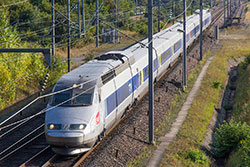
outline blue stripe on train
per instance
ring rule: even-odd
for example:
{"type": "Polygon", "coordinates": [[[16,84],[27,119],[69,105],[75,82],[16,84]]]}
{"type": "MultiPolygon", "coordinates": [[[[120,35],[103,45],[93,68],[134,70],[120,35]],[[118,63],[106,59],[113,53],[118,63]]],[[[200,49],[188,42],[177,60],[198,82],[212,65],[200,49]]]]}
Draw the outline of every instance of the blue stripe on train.
{"type": "MultiPolygon", "coordinates": [[[[140,86],[140,82],[139,75],[138,72],[136,75],[131,78],[133,79],[131,79],[120,87],[117,91],[113,92],[110,96],[105,99],[105,103],[107,104],[107,115],[108,115],[117,107],[130,95],[140,86]]],[[[182,46],[182,42],[181,39],[174,44],[175,48],[174,50],[175,54],[182,46]]],[[[144,81],[146,81],[148,78],[148,66],[147,66],[143,68],[144,81]]],[[[164,60],[160,63],[163,64],[173,55],[172,50],[170,50],[171,52],[169,56],[164,60]]],[[[155,66],[154,70],[155,72],[158,67],[158,62],[156,58],[154,61],[155,66]]],[[[199,30],[199,25],[192,30],[196,32],[193,34],[196,34],[199,30]]],[[[173,47],[171,47],[166,50],[167,51],[173,47]]],[[[208,18],[208,21],[210,21],[210,18],[208,18]]],[[[192,38],[194,35],[193,36],[190,37],[192,38]]]]}

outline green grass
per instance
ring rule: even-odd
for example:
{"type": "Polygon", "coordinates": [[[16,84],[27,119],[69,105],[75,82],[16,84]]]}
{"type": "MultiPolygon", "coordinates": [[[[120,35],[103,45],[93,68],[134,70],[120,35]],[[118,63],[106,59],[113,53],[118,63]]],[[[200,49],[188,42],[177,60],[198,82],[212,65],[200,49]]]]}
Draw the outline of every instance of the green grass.
{"type": "MultiPolygon", "coordinates": [[[[236,122],[244,122],[250,125],[250,120],[249,116],[250,112],[250,90],[249,86],[250,80],[250,62],[247,60],[250,60],[250,54],[247,59],[242,63],[239,66],[238,70],[239,74],[238,75],[238,79],[236,88],[237,94],[236,92],[235,102],[233,107],[234,109],[234,113],[232,119],[236,122]]],[[[248,165],[246,164],[250,162],[249,156],[250,158],[250,140],[248,139],[244,141],[241,141],[239,146],[230,154],[227,164],[228,167],[232,167],[238,165],[246,166],[248,165]]]]}
{"type": "MultiPolygon", "coordinates": [[[[222,91],[226,86],[226,82],[228,78],[227,73],[228,68],[227,65],[228,58],[233,58],[246,56],[249,54],[250,44],[250,40],[247,39],[243,40],[225,40],[223,43],[222,48],[214,51],[207,51],[207,57],[214,56],[214,58],[202,82],[202,84],[196,96],[192,106],[189,110],[189,113],[174,142],[166,148],[166,153],[161,162],[161,166],[175,166],[179,167],[192,166],[211,166],[211,161],[201,150],[201,145],[211,118],[214,111],[214,107],[217,107],[218,102],[220,99],[223,92],[222,91]]],[[[177,95],[175,100],[171,104],[172,107],[170,112],[165,117],[165,119],[155,131],[157,137],[165,135],[169,130],[172,123],[176,117],[188,94],[184,93],[180,95],[177,95]]],[[[127,166],[145,166],[152,154],[159,142],[160,141],[156,140],[156,146],[144,147],[143,152],[138,156],[136,160],[129,162],[127,166]]],[[[187,93],[189,92],[192,86],[201,70],[202,67],[205,62],[201,61],[199,65],[188,76],[188,84],[187,93]]],[[[233,27],[226,30],[229,35],[240,33],[250,36],[250,29],[243,31],[233,27]]],[[[247,101],[242,101],[242,98],[240,98],[243,104],[248,104],[247,101]]],[[[235,89],[234,84],[230,89],[235,89]]],[[[242,91],[241,97],[245,97],[242,91]]],[[[247,110],[249,106],[245,105],[247,110]]],[[[249,81],[245,83],[249,83],[249,81]]]]}
{"type": "Polygon", "coordinates": [[[228,50],[228,47],[232,46],[232,42],[227,42],[221,50],[210,54],[214,54],[214,59],[211,64],[204,78],[201,86],[190,109],[187,117],[183,125],[178,134],[176,141],[166,148],[166,154],[162,161],[161,166],[210,166],[211,162],[209,159],[206,163],[202,164],[199,163],[186,158],[186,153],[192,150],[200,150],[202,142],[206,134],[207,127],[210,121],[214,108],[217,104],[220,98],[221,93],[221,89],[217,89],[220,87],[224,88],[227,78],[227,71],[226,73],[227,65],[227,60],[232,57],[237,57],[246,56],[248,47],[244,48],[237,46],[228,50]],[[180,152],[185,152],[181,154],[180,152]]]}
{"type": "Polygon", "coordinates": [[[250,124],[250,116],[249,118],[250,112],[250,91],[249,87],[250,79],[250,64],[244,71],[243,66],[243,64],[241,64],[238,71],[239,71],[239,77],[237,83],[236,91],[237,91],[235,99],[234,109],[233,120],[238,121],[246,122],[249,126],[250,124]]]}
{"type": "MultiPolygon", "coordinates": [[[[172,124],[175,120],[178,114],[188,95],[200,72],[205,62],[203,61],[201,61],[199,65],[193,70],[191,74],[189,74],[187,83],[190,85],[186,90],[186,92],[184,93],[180,91],[180,94],[176,95],[175,96],[174,100],[172,101],[170,105],[170,109],[165,116],[165,118],[155,130],[155,138],[157,139],[161,136],[164,136],[170,129],[172,124]]],[[[136,160],[129,162],[128,162],[127,166],[132,167],[137,167],[146,166],[146,165],[148,161],[150,157],[151,159],[154,149],[155,151],[157,147],[160,143],[160,141],[158,140],[155,140],[155,145],[151,146],[145,146],[141,154],[137,156],[136,160]]]]}

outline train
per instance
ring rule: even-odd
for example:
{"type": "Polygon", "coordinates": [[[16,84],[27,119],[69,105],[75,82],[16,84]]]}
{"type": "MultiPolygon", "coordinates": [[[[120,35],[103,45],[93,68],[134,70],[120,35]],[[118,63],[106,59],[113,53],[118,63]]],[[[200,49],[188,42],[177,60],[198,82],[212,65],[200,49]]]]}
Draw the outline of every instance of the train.
{"type": "MultiPolygon", "coordinates": [[[[107,131],[123,116],[125,112],[147,92],[149,74],[148,59],[148,49],[146,46],[148,43],[148,39],[143,39],[141,43],[137,43],[120,51],[110,51],[101,55],[90,61],[78,67],[61,77],[54,86],[53,90],[54,94],[50,99],[46,107],[45,122],[45,134],[47,143],[51,146],[53,151],[58,154],[65,155],[72,155],[86,152],[92,148],[98,140],[102,139],[107,131]]],[[[159,79],[170,66],[176,61],[178,57],[182,55],[183,47],[183,31],[179,31],[184,27],[181,23],[177,23],[153,35],[153,80],[159,79]]],[[[200,34],[200,19],[199,10],[196,10],[196,13],[186,18],[186,46],[189,47],[200,34]]],[[[203,32],[211,23],[212,17],[209,10],[203,10],[203,32]]]]}

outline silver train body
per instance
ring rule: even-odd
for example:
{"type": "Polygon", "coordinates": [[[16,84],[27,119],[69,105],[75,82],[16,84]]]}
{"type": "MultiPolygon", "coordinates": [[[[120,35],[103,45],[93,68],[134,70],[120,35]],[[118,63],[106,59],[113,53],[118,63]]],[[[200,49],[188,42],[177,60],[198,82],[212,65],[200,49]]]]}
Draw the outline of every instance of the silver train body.
{"type": "MultiPolygon", "coordinates": [[[[109,129],[119,120],[127,108],[130,106],[147,92],[148,82],[148,49],[139,44],[136,44],[121,51],[111,51],[93,60],[88,62],[61,77],[54,87],[52,92],[56,92],[77,85],[77,87],[60,93],[53,96],[47,106],[45,125],[46,140],[52,147],[55,152],[59,154],[70,155],[88,151],[95,143],[102,134],[109,129]]],[[[154,35],[153,46],[154,48],[153,53],[154,79],[160,77],[166,70],[178,57],[182,52],[182,41],[183,33],[177,30],[183,28],[181,23],[177,23],[172,26],[154,35]]],[[[186,34],[187,48],[199,35],[199,15],[195,14],[187,18],[186,34]]],[[[203,31],[211,24],[211,13],[207,10],[203,10],[203,31]]],[[[147,44],[148,40],[146,38],[142,43],[147,44]]]]}

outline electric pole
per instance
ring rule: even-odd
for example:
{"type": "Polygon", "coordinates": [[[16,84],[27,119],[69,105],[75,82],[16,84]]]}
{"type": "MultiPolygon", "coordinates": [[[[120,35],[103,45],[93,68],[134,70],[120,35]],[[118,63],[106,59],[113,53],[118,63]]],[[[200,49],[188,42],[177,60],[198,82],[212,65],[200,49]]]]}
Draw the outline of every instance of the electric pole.
{"type": "Polygon", "coordinates": [[[55,5],[55,0],[51,0],[51,23],[52,21],[51,26],[52,26],[51,33],[52,47],[52,60],[54,59],[55,53],[55,8],[54,3],[55,5]]]}
{"type": "Polygon", "coordinates": [[[82,33],[85,34],[85,17],[84,4],[84,0],[82,0],[82,33]]]}
{"type": "Polygon", "coordinates": [[[184,92],[185,90],[186,86],[187,88],[186,77],[187,79],[186,74],[186,0],[183,0],[183,81],[182,88],[184,92]]]}
{"type": "Polygon", "coordinates": [[[160,32],[160,0],[158,0],[158,32],[160,32]]]}
{"type": "Polygon", "coordinates": [[[71,27],[70,22],[70,0],[67,0],[67,26],[68,40],[68,50],[67,48],[68,54],[68,72],[70,72],[70,40],[71,42],[70,37],[70,25],[71,27]]]}
{"type": "Polygon", "coordinates": [[[80,39],[81,35],[81,24],[80,11],[80,0],[78,0],[78,36],[80,39]]]}
{"type": "Polygon", "coordinates": [[[99,46],[98,38],[99,36],[99,13],[98,4],[98,0],[96,0],[96,48],[100,47],[99,46]]]}
{"type": "Polygon", "coordinates": [[[203,33],[202,35],[203,23],[203,5],[202,0],[200,0],[200,60],[202,60],[203,53],[202,52],[202,41],[203,35],[202,37],[203,33]]]}
{"type": "Polygon", "coordinates": [[[152,144],[154,139],[154,101],[153,98],[154,100],[153,92],[154,94],[153,79],[153,42],[153,25],[152,27],[153,22],[152,9],[153,3],[152,1],[154,0],[148,0],[148,39],[149,45],[148,49],[149,57],[148,55],[149,69],[149,144],[152,144]]]}

